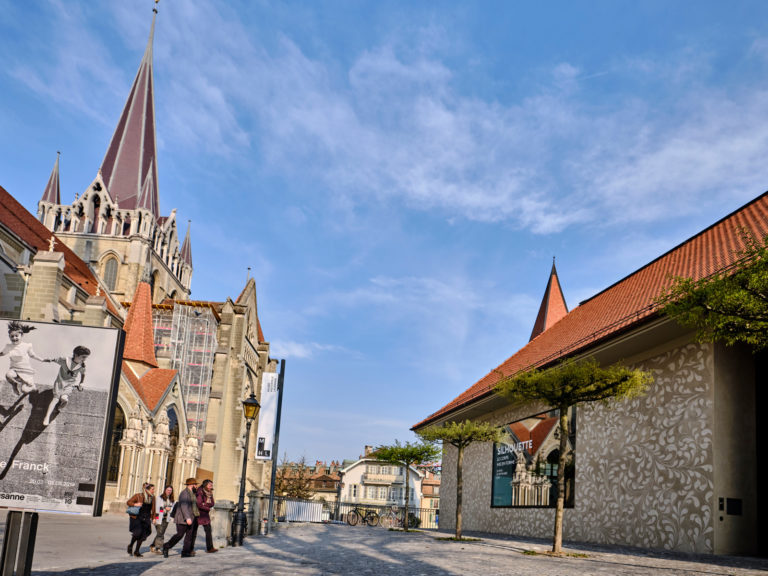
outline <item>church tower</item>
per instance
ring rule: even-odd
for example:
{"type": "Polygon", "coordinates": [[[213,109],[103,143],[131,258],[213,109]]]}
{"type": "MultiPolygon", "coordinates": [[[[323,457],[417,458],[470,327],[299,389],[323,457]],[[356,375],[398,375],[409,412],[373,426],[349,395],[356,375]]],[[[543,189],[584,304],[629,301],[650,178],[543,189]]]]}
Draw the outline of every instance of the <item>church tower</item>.
{"type": "Polygon", "coordinates": [[[125,105],[96,177],[87,189],[70,205],[61,205],[59,189],[59,161],[58,157],[48,184],[38,205],[38,217],[43,224],[96,271],[106,288],[119,300],[128,300],[134,293],[145,274],[149,277],[153,302],[157,303],[168,297],[178,299],[189,299],[192,273],[191,248],[188,227],[183,246],[180,241],[175,209],[167,216],[160,216],[153,74],[153,40],[157,11],[155,7],[148,43],[125,105]]]}
{"type": "Polygon", "coordinates": [[[561,319],[569,312],[560,284],[553,257],[553,262],[552,267],[547,285],[532,333],[529,341],[535,338],[561,319]]]}

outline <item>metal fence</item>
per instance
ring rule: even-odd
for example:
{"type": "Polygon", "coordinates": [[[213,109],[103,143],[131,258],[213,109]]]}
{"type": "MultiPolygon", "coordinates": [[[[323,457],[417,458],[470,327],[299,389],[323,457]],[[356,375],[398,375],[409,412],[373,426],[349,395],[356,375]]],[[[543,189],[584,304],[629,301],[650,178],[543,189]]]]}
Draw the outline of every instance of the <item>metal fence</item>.
{"type": "MultiPolygon", "coordinates": [[[[349,513],[356,509],[362,512],[372,511],[381,517],[393,510],[399,519],[403,518],[404,506],[380,506],[357,503],[329,503],[320,501],[286,498],[275,498],[275,515],[278,522],[330,522],[345,523],[349,513]]],[[[436,530],[438,526],[439,513],[438,509],[409,507],[409,528],[429,529],[436,530]]],[[[358,525],[364,525],[361,521],[358,525]]],[[[387,527],[385,523],[380,525],[387,527]]]]}

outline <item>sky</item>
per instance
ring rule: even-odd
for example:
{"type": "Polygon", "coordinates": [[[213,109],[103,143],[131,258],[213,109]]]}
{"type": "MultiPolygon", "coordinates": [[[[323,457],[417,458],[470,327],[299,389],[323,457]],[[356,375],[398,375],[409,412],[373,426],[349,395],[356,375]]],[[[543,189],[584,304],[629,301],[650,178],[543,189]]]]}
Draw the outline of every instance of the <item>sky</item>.
{"type": "MultiPolygon", "coordinates": [[[[286,368],[279,454],[314,462],[357,458],[367,446],[415,439],[409,428],[456,397],[528,342],[554,258],[570,309],[766,191],[768,184],[768,2],[594,0],[578,3],[359,1],[270,2],[265,0],[164,2],[159,5],[154,45],[160,213],[176,208],[179,223],[191,220],[193,261],[192,299],[221,301],[238,296],[250,274],[257,282],[259,316],[273,358],[285,358],[286,368]]],[[[147,43],[153,1],[0,0],[0,184],[34,214],[59,150],[62,202],[70,203],[89,186],[98,171],[147,43]]]]}

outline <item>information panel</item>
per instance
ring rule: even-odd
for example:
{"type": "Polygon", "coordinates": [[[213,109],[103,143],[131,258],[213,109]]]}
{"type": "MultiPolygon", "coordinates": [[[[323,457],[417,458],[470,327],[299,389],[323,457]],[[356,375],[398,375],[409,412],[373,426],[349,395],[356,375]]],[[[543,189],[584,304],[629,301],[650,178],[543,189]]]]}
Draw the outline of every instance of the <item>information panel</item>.
{"type": "MultiPolygon", "coordinates": [[[[557,481],[560,439],[559,420],[559,411],[553,410],[504,425],[504,440],[494,444],[493,458],[492,507],[555,507],[557,498],[557,481]]],[[[569,409],[569,426],[566,453],[565,478],[565,506],[573,506],[574,496],[574,471],[576,436],[575,409],[569,409]]]]}
{"type": "Polygon", "coordinates": [[[24,321],[0,320],[0,507],[40,511],[100,515],[116,393],[119,382],[119,359],[122,343],[122,331],[115,329],[24,321]]]}

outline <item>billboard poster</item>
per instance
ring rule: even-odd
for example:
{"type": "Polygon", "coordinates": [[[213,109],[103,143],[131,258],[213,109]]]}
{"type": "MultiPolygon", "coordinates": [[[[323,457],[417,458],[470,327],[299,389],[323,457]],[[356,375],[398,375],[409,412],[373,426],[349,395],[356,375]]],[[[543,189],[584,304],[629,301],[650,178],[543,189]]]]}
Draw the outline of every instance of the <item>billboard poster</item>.
{"type": "Polygon", "coordinates": [[[267,460],[272,459],[272,448],[274,440],[278,399],[278,373],[262,373],[262,387],[260,401],[261,406],[258,417],[257,444],[254,459],[267,460]]]}
{"type": "Polygon", "coordinates": [[[38,511],[100,515],[115,400],[119,378],[119,359],[122,343],[122,331],[116,329],[0,319],[0,507],[38,511]]]}
{"type": "MultiPolygon", "coordinates": [[[[557,482],[560,446],[559,410],[552,410],[512,422],[503,427],[504,436],[501,442],[494,443],[492,479],[492,507],[555,507],[558,494],[557,482]]],[[[568,408],[569,431],[566,443],[565,474],[565,507],[574,506],[574,484],[576,441],[576,412],[574,408],[568,408]]]]}

